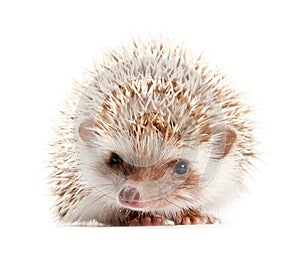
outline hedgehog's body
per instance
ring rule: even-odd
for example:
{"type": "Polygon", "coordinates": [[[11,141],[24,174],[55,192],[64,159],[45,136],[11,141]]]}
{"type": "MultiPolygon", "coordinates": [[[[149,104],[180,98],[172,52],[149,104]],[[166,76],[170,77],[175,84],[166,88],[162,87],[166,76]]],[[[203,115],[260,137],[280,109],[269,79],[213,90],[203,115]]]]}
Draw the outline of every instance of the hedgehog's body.
{"type": "Polygon", "coordinates": [[[95,221],[100,223],[116,225],[141,224],[160,224],[169,219],[177,224],[199,223],[205,221],[212,224],[212,215],[241,190],[243,177],[249,164],[249,158],[253,156],[252,141],[252,129],[247,118],[248,109],[240,103],[238,94],[229,88],[224,74],[208,66],[202,57],[196,58],[181,47],[154,40],[146,43],[141,43],[108,54],[85,83],[77,84],[73,93],[62,112],[62,116],[56,129],[56,138],[53,144],[53,151],[51,165],[54,169],[51,179],[56,200],[56,210],[61,222],[82,222],[95,221]]]}

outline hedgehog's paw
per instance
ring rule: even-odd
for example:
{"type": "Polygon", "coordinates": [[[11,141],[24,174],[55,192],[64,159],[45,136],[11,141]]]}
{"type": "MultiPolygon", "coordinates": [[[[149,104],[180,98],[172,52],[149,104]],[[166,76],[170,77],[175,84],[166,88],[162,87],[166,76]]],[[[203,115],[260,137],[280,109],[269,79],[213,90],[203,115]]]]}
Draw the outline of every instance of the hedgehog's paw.
{"type": "Polygon", "coordinates": [[[176,222],[174,223],[177,225],[188,225],[205,224],[210,224],[221,223],[220,219],[217,218],[213,216],[207,215],[197,215],[195,216],[183,216],[181,220],[174,221],[176,222]]]}
{"type": "Polygon", "coordinates": [[[134,220],[129,221],[129,226],[161,226],[166,225],[166,220],[164,218],[160,217],[152,217],[148,216],[146,217],[138,218],[132,219],[134,220]]]}

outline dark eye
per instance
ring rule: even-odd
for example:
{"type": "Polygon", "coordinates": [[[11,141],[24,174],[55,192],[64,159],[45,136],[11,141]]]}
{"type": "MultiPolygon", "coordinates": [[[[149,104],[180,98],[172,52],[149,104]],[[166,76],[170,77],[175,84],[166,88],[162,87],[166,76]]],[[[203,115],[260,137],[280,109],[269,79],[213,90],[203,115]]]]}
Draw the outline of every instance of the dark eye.
{"type": "Polygon", "coordinates": [[[115,164],[118,165],[122,163],[122,159],[120,158],[118,154],[114,153],[112,153],[110,160],[111,164],[115,164]]]}
{"type": "Polygon", "coordinates": [[[173,172],[180,175],[184,174],[188,171],[188,167],[186,162],[182,161],[178,161],[180,162],[177,162],[173,168],[173,172]]]}

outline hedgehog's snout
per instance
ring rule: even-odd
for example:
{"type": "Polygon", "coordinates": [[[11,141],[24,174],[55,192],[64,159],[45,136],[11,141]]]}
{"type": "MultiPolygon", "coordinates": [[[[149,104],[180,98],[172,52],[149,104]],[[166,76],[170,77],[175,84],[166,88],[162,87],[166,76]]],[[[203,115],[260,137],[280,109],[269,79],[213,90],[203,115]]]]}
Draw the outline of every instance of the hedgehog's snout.
{"type": "Polygon", "coordinates": [[[122,206],[133,209],[140,209],[144,208],[150,204],[152,204],[144,201],[142,201],[142,196],[140,192],[137,188],[128,186],[128,187],[123,188],[120,192],[118,196],[119,201],[122,206]]]}
{"type": "Polygon", "coordinates": [[[141,195],[137,188],[133,187],[126,187],[128,188],[123,188],[120,192],[118,196],[118,197],[120,201],[131,202],[136,202],[140,200],[141,199],[141,195]]]}

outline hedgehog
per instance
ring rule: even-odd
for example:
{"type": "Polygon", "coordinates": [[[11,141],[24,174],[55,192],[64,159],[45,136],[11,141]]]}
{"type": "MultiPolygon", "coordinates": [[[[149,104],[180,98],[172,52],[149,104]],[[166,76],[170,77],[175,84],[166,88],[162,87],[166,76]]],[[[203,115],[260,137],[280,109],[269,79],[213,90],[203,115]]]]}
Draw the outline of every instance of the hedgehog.
{"type": "Polygon", "coordinates": [[[208,60],[203,53],[198,55],[189,50],[184,44],[178,44],[169,40],[152,38],[147,40],[135,40],[116,49],[107,50],[88,72],[82,82],[75,82],[71,92],[61,108],[60,115],[55,123],[49,165],[51,169],[50,184],[54,199],[53,211],[56,219],[64,224],[127,226],[209,224],[220,222],[218,214],[245,190],[245,179],[253,165],[252,160],[255,155],[254,146],[253,126],[249,114],[252,109],[243,102],[243,94],[234,89],[233,84],[222,69],[208,60]]]}

